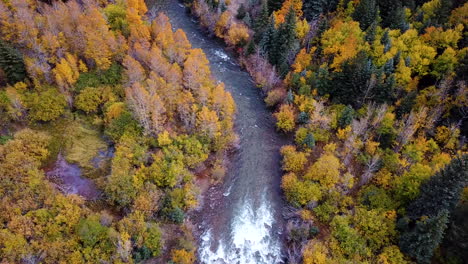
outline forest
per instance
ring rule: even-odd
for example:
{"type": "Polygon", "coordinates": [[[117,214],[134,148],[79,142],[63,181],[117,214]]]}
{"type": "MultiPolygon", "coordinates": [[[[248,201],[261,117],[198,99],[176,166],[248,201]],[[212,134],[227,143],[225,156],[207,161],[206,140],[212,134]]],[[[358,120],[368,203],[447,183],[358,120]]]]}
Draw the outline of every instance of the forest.
{"type": "MultiPolygon", "coordinates": [[[[251,76],[271,113],[277,132],[287,138],[289,143],[280,149],[282,176],[280,186],[285,204],[282,214],[285,220],[282,263],[324,264],[329,263],[367,263],[390,264],[419,263],[468,263],[468,257],[468,77],[468,2],[459,0],[182,0],[208,37],[221,39],[227,50],[236,54],[238,62],[251,76]]],[[[240,135],[235,128],[236,103],[225,85],[213,77],[208,59],[202,49],[193,47],[184,31],[173,27],[167,14],[153,12],[144,0],[0,0],[0,263],[159,263],[182,264],[197,263],[199,242],[190,214],[201,205],[206,180],[211,186],[223,182],[240,135]],[[79,172],[78,178],[71,179],[71,169],[79,172]]]]}

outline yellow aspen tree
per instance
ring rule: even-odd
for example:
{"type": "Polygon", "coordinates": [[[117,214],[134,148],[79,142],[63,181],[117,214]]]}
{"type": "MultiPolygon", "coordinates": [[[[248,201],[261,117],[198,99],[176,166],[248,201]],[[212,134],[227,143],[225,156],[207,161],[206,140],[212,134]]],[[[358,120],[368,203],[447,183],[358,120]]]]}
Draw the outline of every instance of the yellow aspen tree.
{"type": "Polygon", "coordinates": [[[455,29],[448,29],[444,31],[443,28],[437,28],[433,26],[426,28],[426,33],[421,36],[421,39],[433,47],[440,48],[446,48],[450,47],[453,48],[457,48],[457,42],[461,39],[464,26],[460,24],[455,27],[455,29]]]}
{"type": "Polygon", "coordinates": [[[210,86],[210,71],[208,61],[205,55],[201,49],[192,49],[189,54],[186,61],[184,63],[183,78],[185,87],[193,91],[196,96],[198,96],[199,91],[202,86],[210,86]]]}
{"type": "Polygon", "coordinates": [[[341,71],[340,66],[344,61],[355,57],[361,50],[369,49],[365,41],[364,38],[365,33],[360,29],[358,22],[351,21],[345,22],[338,20],[333,24],[331,28],[324,33],[321,39],[321,43],[323,47],[323,53],[327,56],[333,56],[333,62],[330,66],[337,71],[341,71]]]}
{"type": "Polygon", "coordinates": [[[220,126],[219,119],[215,111],[209,110],[207,106],[203,106],[201,110],[197,114],[197,119],[196,121],[198,130],[204,135],[208,136],[209,138],[214,139],[220,134],[220,126]]]}
{"type": "Polygon", "coordinates": [[[160,34],[162,32],[171,30],[171,25],[168,17],[163,13],[159,13],[158,15],[153,21],[151,25],[151,33],[153,38],[157,41],[156,39],[159,33],[160,34]]]}
{"type": "Polygon", "coordinates": [[[312,59],[312,55],[313,53],[316,49],[314,46],[311,51],[312,52],[307,52],[306,49],[301,49],[299,53],[297,55],[294,63],[292,66],[294,72],[299,73],[303,71],[306,67],[310,65],[312,59]]]}
{"type": "Polygon", "coordinates": [[[216,23],[214,30],[216,36],[220,38],[224,38],[225,35],[230,23],[230,19],[232,16],[232,14],[228,11],[226,11],[222,13],[216,23]]]}
{"type": "Polygon", "coordinates": [[[143,22],[141,18],[141,16],[145,15],[148,10],[144,0],[126,0],[127,4],[127,19],[130,24],[142,24],[143,22]]]}
{"type": "Polygon", "coordinates": [[[175,53],[174,59],[179,65],[183,65],[184,60],[186,59],[190,49],[191,49],[191,45],[187,38],[187,37],[184,31],[180,29],[179,29],[174,33],[174,37],[175,53]]]}
{"type": "Polygon", "coordinates": [[[64,58],[61,58],[60,61],[53,70],[56,82],[60,88],[62,93],[68,96],[71,88],[75,83],[78,79],[79,75],[79,71],[76,56],[69,53],[66,53],[64,58]]]}
{"type": "Polygon", "coordinates": [[[306,264],[326,264],[330,262],[330,259],[327,257],[328,253],[328,248],[320,241],[315,241],[313,240],[308,242],[304,249],[303,254],[303,263],[306,264]]]}
{"type": "Polygon", "coordinates": [[[193,251],[187,251],[184,249],[174,249],[171,254],[171,258],[174,263],[185,264],[193,264],[195,260],[195,255],[193,251]]]}
{"type": "Polygon", "coordinates": [[[293,131],[295,127],[296,117],[293,106],[292,106],[288,104],[283,104],[282,106],[281,104],[279,111],[274,114],[274,115],[277,120],[277,124],[276,122],[277,129],[278,129],[284,132],[289,132],[293,131]]]}
{"type": "Polygon", "coordinates": [[[149,57],[149,61],[147,63],[150,69],[150,70],[155,72],[161,76],[164,76],[170,70],[171,66],[171,65],[168,61],[164,56],[162,50],[157,45],[153,45],[150,51],[149,57]]]}
{"type": "Polygon", "coordinates": [[[339,172],[341,165],[339,159],[331,153],[325,153],[311,166],[309,168],[306,173],[304,177],[306,179],[317,181],[325,188],[331,188],[339,181],[340,171],[339,172]]]}
{"type": "Polygon", "coordinates": [[[219,116],[224,119],[232,119],[233,116],[236,110],[235,103],[230,93],[226,91],[223,83],[220,83],[214,88],[212,94],[211,92],[210,99],[211,105],[218,115],[219,116]]]}
{"type": "Polygon", "coordinates": [[[303,152],[297,151],[295,146],[288,145],[282,147],[280,153],[281,153],[283,157],[282,164],[282,168],[284,171],[298,173],[302,172],[307,162],[307,160],[308,154],[303,152]]]}
{"type": "Polygon", "coordinates": [[[146,14],[148,10],[146,4],[144,0],[126,0],[128,9],[129,8],[131,8],[136,10],[140,16],[142,16],[146,14]]]}
{"type": "Polygon", "coordinates": [[[301,19],[303,20],[298,20],[296,24],[296,34],[298,38],[302,40],[307,34],[310,30],[310,26],[307,21],[306,19],[301,19]]]}
{"type": "Polygon", "coordinates": [[[151,96],[151,98],[149,102],[148,102],[150,106],[151,116],[151,130],[152,134],[158,134],[164,130],[164,126],[166,119],[166,110],[163,102],[157,94],[156,93],[151,96]]]}
{"type": "Polygon", "coordinates": [[[468,27],[468,2],[465,3],[465,4],[453,10],[452,10],[449,20],[450,25],[454,26],[460,24],[464,25],[465,28],[468,27]]]}
{"type": "Polygon", "coordinates": [[[97,67],[102,70],[106,70],[110,67],[114,53],[117,49],[117,43],[114,34],[110,31],[106,21],[103,15],[98,8],[92,7],[82,14],[80,20],[85,34],[86,42],[84,53],[85,57],[94,61],[97,67]]]}
{"type": "Polygon", "coordinates": [[[129,44],[130,43],[138,43],[143,47],[147,49],[151,48],[151,33],[149,27],[143,24],[131,24],[129,28],[130,28],[129,44]]]}

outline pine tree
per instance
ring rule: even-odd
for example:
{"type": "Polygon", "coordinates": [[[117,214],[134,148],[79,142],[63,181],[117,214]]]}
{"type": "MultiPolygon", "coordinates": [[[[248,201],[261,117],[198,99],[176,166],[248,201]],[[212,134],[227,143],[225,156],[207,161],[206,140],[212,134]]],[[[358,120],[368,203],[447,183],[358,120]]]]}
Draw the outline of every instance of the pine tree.
{"type": "Polygon", "coordinates": [[[315,139],[313,133],[308,133],[303,142],[303,144],[307,146],[307,147],[311,149],[312,148],[315,146],[315,139]]]}
{"type": "Polygon", "coordinates": [[[354,110],[352,107],[348,106],[346,106],[341,112],[338,121],[338,125],[340,128],[344,128],[349,125],[350,125],[354,117],[354,110]]]}
{"type": "Polygon", "coordinates": [[[254,53],[255,53],[255,47],[256,49],[255,42],[253,40],[249,41],[249,42],[246,49],[245,55],[248,56],[254,53]]]}
{"type": "Polygon", "coordinates": [[[282,0],[267,0],[269,13],[271,14],[272,12],[280,9],[281,8],[284,1],[282,0]]]}
{"type": "Polygon", "coordinates": [[[277,32],[275,40],[274,47],[273,51],[269,53],[269,58],[270,62],[278,68],[279,73],[283,76],[286,74],[289,69],[289,65],[287,61],[287,58],[293,47],[296,40],[296,16],[295,11],[292,7],[288,13],[286,17],[285,22],[280,25],[277,32]]]}
{"type": "Polygon", "coordinates": [[[449,215],[454,209],[460,198],[462,190],[468,183],[468,154],[461,157],[453,159],[450,164],[430,178],[428,181],[421,185],[419,197],[415,200],[406,208],[407,214],[404,218],[400,219],[398,224],[401,231],[400,242],[400,246],[401,250],[417,260],[420,263],[429,263],[434,251],[442,241],[444,233],[447,227],[448,219],[449,215]]]}
{"type": "Polygon", "coordinates": [[[405,31],[410,27],[406,21],[404,8],[401,0],[382,0],[378,2],[381,19],[382,17],[382,27],[388,27],[394,29],[399,29],[405,31]]]}
{"type": "Polygon", "coordinates": [[[407,209],[408,215],[410,218],[414,219],[424,215],[429,216],[434,216],[442,210],[447,210],[450,212],[454,209],[459,199],[464,186],[468,183],[468,155],[465,155],[460,158],[456,158],[442,170],[432,177],[425,183],[421,187],[420,196],[409,205],[407,209]]]}
{"type": "Polygon", "coordinates": [[[369,90],[369,82],[374,71],[375,70],[371,60],[365,52],[360,52],[357,57],[346,61],[343,64],[341,72],[334,72],[332,75],[332,85],[327,85],[328,91],[321,91],[331,95],[332,99],[336,102],[357,107],[361,106],[363,102],[365,93],[367,92],[367,97],[371,97],[372,89],[369,90]]]}
{"type": "Polygon", "coordinates": [[[275,44],[276,34],[275,24],[275,20],[273,16],[272,15],[269,23],[266,28],[266,29],[262,35],[259,45],[263,52],[267,53],[269,54],[273,52],[275,44]]]}
{"type": "Polygon", "coordinates": [[[378,7],[376,3],[376,0],[361,0],[356,8],[354,13],[353,14],[353,18],[354,20],[359,22],[360,24],[361,29],[364,31],[370,26],[378,20],[378,7]]]}
{"type": "Polygon", "coordinates": [[[26,77],[26,71],[22,56],[18,51],[4,42],[0,40],[0,67],[5,73],[7,77],[7,82],[13,84],[20,81],[24,80],[26,77]]]}
{"type": "Polygon", "coordinates": [[[256,19],[255,20],[254,27],[255,33],[254,38],[257,43],[260,42],[269,24],[270,20],[269,18],[268,3],[267,1],[264,1],[262,5],[262,9],[260,13],[256,19]]]}
{"type": "Polygon", "coordinates": [[[400,240],[399,246],[402,251],[403,252],[416,259],[418,263],[430,263],[434,249],[439,245],[443,238],[445,229],[447,228],[448,218],[449,213],[445,210],[440,212],[440,213],[433,217],[423,217],[415,223],[413,227],[409,230],[409,223],[404,220],[400,220],[398,224],[400,228],[404,225],[408,225],[403,230],[400,240]]]}
{"type": "Polygon", "coordinates": [[[308,21],[311,21],[319,16],[320,14],[325,13],[333,12],[336,8],[339,2],[338,0],[304,0],[303,3],[303,9],[304,15],[308,21]]]}
{"type": "Polygon", "coordinates": [[[246,16],[247,12],[247,11],[243,3],[242,2],[237,11],[237,13],[236,18],[240,20],[241,20],[246,16]]]}

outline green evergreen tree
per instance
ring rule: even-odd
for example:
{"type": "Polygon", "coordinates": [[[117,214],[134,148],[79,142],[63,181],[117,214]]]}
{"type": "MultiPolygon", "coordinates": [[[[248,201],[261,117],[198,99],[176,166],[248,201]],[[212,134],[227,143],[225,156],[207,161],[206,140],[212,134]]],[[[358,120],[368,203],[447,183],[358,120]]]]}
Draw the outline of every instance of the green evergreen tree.
{"type": "Polygon", "coordinates": [[[378,22],[378,7],[376,3],[376,0],[361,0],[355,10],[355,11],[352,16],[354,20],[359,22],[360,24],[361,29],[364,31],[374,23],[378,22]]]}
{"type": "Polygon", "coordinates": [[[308,21],[312,21],[312,20],[317,18],[320,14],[324,14],[335,11],[339,2],[338,0],[303,0],[303,12],[305,17],[308,21]]]}
{"type": "Polygon", "coordinates": [[[249,41],[249,42],[246,49],[245,55],[248,56],[254,53],[255,53],[255,42],[253,40],[249,41]]]}
{"type": "Polygon", "coordinates": [[[343,63],[342,70],[341,72],[333,72],[330,77],[330,81],[326,87],[326,91],[318,89],[319,93],[326,94],[330,94],[332,100],[338,103],[359,107],[363,104],[365,94],[367,93],[367,97],[371,97],[372,90],[368,91],[369,80],[374,72],[375,68],[371,60],[365,52],[360,52],[356,57],[343,63]]]}
{"type": "Polygon", "coordinates": [[[398,225],[401,231],[400,242],[400,247],[403,252],[414,258],[420,263],[429,263],[434,251],[438,246],[442,240],[447,226],[449,215],[454,209],[460,198],[462,190],[468,183],[468,155],[465,154],[463,157],[453,159],[449,165],[437,173],[426,182],[421,185],[419,197],[414,200],[406,209],[407,215],[399,220],[398,225]]]}
{"type": "Polygon", "coordinates": [[[376,80],[377,80],[375,86],[371,91],[369,100],[370,99],[378,103],[387,103],[392,102],[396,99],[395,94],[396,80],[394,74],[392,73],[393,69],[389,67],[392,63],[390,58],[388,72],[385,72],[385,66],[376,70],[375,72],[376,80]]]}
{"type": "Polygon", "coordinates": [[[265,53],[269,54],[273,52],[274,52],[275,42],[277,32],[276,31],[275,24],[275,20],[273,16],[272,15],[269,23],[266,28],[266,29],[262,35],[261,42],[260,40],[259,46],[262,50],[265,53]]]}
{"type": "Polygon", "coordinates": [[[6,75],[8,83],[13,84],[20,81],[24,80],[27,76],[23,58],[20,52],[6,43],[0,40],[0,67],[6,75]]]}
{"type": "Polygon", "coordinates": [[[280,75],[284,77],[287,73],[289,69],[289,65],[287,60],[289,55],[293,48],[296,41],[296,20],[297,20],[295,11],[292,7],[288,13],[286,17],[285,22],[280,25],[277,32],[276,36],[273,50],[269,54],[269,59],[272,64],[276,66],[280,75]]]}
{"type": "Polygon", "coordinates": [[[243,3],[241,3],[237,11],[237,13],[236,18],[240,20],[241,20],[246,16],[247,12],[247,11],[243,3]]]}
{"type": "Polygon", "coordinates": [[[285,0],[267,0],[268,4],[268,6],[269,10],[268,8],[270,14],[274,11],[279,10],[281,8],[284,1],[285,0]]]}
{"type": "Polygon", "coordinates": [[[287,96],[286,99],[287,103],[292,104],[294,101],[294,95],[292,91],[293,90],[288,90],[287,96]]]}
{"type": "Polygon", "coordinates": [[[270,17],[268,9],[268,2],[264,1],[262,5],[262,8],[260,13],[259,14],[255,19],[254,25],[254,29],[255,33],[254,38],[257,43],[260,42],[268,26],[270,21],[270,17]]]}
{"type": "Polygon", "coordinates": [[[432,259],[434,249],[439,245],[443,238],[445,229],[447,228],[448,218],[448,210],[444,210],[434,217],[423,217],[411,225],[410,222],[405,219],[400,220],[398,224],[399,227],[402,231],[399,244],[400,248],[403,252],[417,260],[418,263],[430,263],[431,257],[432,259]]]}
{"type": "Polygon", "coordinates": [[[315,139],[313,133],[309,132],[305,138],[303,142],[303,144],[307,146],[308,148],[312,149],[315,145],[315,139]]]}
{"type": "Polygon", "coordinates": [[[404,7],[403,6],[403,2],[400,0],[382,0],[378,2],[381,19],[382,18],[382,27],[388,27],[392,29],[399,29],[403,31],[403,32],[409,29],[409,25],[406,20],[404,7]]]}
{"type": "Polygon", "coordinates": [[[461,156],[463,157],[453,159],[450,164],[430,178],[427,182],[421,185],[419,197],[410,204],[407,209],[408,215],[410,218],[414,219],[424,215],[427,216],[435,216],[442,210],[448,210],[450,213],[455,207],[460,198],[461,193],[463,189],[468,183],[468,155],[461,156]]]}
{"type": "Polygon", "coordinates": [[[367,28],[365,38],[368,43],[373,43],[375,40],[376,37],[377,23],[378,25],[377,21],[375,21],[367,28]]]}
{"type": "Polygon", "coordinates": [[[308,123],[308,122],[310,118],[308,113],[303,111],[299,113],[298,118],[298,123],[300,124],[304,124],[308,123]]]}
{"type": "Polygon", "coordinates": [[[355,115],[354,109],[352,107],[348,106],[346,106],[341,112],[338,121],[338,125],[340,128],[344,128],[349,125],[350,125],[355,115]]]}

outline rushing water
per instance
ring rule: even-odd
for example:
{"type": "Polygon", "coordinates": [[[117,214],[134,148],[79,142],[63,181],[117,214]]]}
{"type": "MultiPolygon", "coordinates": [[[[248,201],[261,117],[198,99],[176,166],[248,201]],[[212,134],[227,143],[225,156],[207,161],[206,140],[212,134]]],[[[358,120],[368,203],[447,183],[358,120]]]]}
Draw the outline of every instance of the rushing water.
{"type": "Polygon", "coordinates": [[[240,140],[239,148],[233,156],[224,184],[219,187],[214,187],[209,190],[204,198],[201,214],[196,223],[200,229],[201,240],[198,253],[200,262],[205,263],[247,264],[251,263],[266,264],[282,263],[282,233],[283,223],[281,215],[281,211],[283,204],[279,187],[281,178],[279,148],[285,143],[285,139],[279,136],[275,131],[274,121],[266,108],[258,90],[249,75],[239,67],[232,55],[224,51],[222,43],[217,40],[209,38],[199,28],[196,21],[187,14],[184,7],[175,0],[168,0],[163,3],[159,0],[155,5],[150,5],[166,13],[170,19],[174,29],[180,28],[184,30],[193,47],[202,49],[209,60],[213,77],[217,80],[225,83],[227,89],[232,95],[236,103],[238,110],[235,123],[235,128],[240,140]]]}

